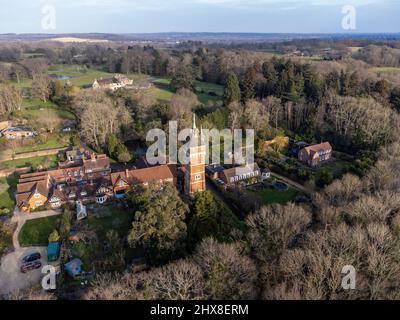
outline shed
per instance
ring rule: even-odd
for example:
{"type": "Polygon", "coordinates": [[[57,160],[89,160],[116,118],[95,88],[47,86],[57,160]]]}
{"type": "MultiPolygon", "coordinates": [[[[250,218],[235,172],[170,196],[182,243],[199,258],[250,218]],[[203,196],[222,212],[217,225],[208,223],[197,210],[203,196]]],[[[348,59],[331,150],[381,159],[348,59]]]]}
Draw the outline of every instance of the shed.
{"type": "Polygon", "coordinates": [[[58,242],[50,242],[48,245],[47,254],[48,258],[48,262],[54,262],[58,260],[60,255],[60,243],[58,242]]]}
{"type": "Polygon", "coordinates": [[[69,275],[74,278],[82,274],[83,270],[82,269],[83,262],[80,259],[76,258],[65,264],[65,269],[68,274],[69,275]]]}

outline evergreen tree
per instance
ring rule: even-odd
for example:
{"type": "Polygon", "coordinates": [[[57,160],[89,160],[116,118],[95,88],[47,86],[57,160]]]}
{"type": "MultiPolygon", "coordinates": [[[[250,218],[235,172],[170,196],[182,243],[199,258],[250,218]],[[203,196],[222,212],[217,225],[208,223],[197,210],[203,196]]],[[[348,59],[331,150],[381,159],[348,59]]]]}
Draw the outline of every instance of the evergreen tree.
{"type": "Polygon", "coordinates": [[[112,134],[108,136],[107,141],[107,149],[109,156],[114,157],[119,142],[117,137],[113,134],[112,134]]]}
{"type": "Polygon", "coordinates": [[[224,92],[224,103],[227,107],[230,103],[235,102],[239,102],[241,98],[241,93],[238,79],[235,73],[231,72],[233,73],[229,73],[225,87],[224,92]]]}
{"type": "Polygon", "coordinates": [[[249,100],[254,98],[255,94],[256,84],[256,72],[254,68],[250,67],[246,72],[242,87],[243,87],[242,94],[242,98],[243,102],[245,102],[249,100]]]}

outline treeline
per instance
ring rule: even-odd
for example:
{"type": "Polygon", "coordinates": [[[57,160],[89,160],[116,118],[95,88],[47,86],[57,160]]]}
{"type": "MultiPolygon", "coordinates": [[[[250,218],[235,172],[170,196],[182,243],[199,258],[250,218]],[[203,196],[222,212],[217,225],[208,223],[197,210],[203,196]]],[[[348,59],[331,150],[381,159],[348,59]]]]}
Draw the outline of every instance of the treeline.
{"type": "Polygon", "coordinates": [[[387,46],[383,46],[369,45],[357,51],[353,56],[355,59],[359,59],[364,61],[369,64],[379,67],[400,67],[400,48],[392,48],[387,46]]]}

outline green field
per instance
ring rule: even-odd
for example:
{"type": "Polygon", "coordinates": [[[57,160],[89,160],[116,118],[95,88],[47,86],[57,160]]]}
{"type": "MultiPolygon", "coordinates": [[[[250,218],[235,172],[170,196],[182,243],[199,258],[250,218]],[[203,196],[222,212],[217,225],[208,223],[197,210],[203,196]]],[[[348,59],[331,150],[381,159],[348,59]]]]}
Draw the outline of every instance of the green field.
{"type": "Polygon", "coordinates": [[[295,198],[302,194],[301,193],[301,192],[291,187],[286,191],[282,191],[268,188],[257,192],[252,192],[255,194],[259,197],[263,204],[285,204],[287,203],[295,200],[295,198]]]}
{"type": "Polygon", "coordinates": [[[37,120],[41,118],[46,117],[46,111],[50,110],[54,110],[61,120],[75,120],[76,117],[71,111],[63,109],[59,107],[53,103],[49,101],[46,102],[34,100],[30,100],[26,99],[23,103],[21,110],[14,113],[17,117],[29,120],[37,120]]]}
{"type": "MultiPolygon", "coordinates": [[[[220,85],[201,81],[196,80],[194,83],[194,88],[199,100],[202,104],[206,105],[211,102],[221,101],[223,95],[224,87],[220,85]],[[216,95],[216,96],[208,94],[213,91],[216,95]]],[[[175,93],[171,87],[169,87],[171,80],[167,78],[161,78],[154,81],[156,86],[152,88],[150,92],[155,95],[158,100],[169,101],[175,93]],[[161,84],[163,86],[157,87],[157,84],[161,84]]]]}
{"type": "Polygon", "coordinates": [[[38,166],[42,166],[45,168],[52,168],[57,167],[58,162],[58,158],[57,155],[50,155],[46,156],[42,156],[30,158],[21,159],[5,161],[0,163],[0,169],[11,168],[19,168],[32,167],[35,171],[38,166]]]}
{"type": "Polygon", "coordinates": [[[48,217],[31,220],[26,221],[20,232],[19,237],[19,241],[21,245],[25,247],[30,246],[48,246],[48,238],[54,229],[56,229],[60,220],[60,216],[52,216],[48,217]]]}

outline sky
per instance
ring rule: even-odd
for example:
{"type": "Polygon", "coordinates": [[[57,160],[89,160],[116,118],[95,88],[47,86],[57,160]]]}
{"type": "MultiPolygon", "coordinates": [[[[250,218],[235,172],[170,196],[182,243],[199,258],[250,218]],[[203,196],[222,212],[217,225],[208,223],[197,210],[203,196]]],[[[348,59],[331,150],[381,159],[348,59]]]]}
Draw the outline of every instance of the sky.
{"type": "Polygon", "coordinates": [[[361,33],[400,32],[400,0],[28,0],[0,0],[0,33],[86,33],[90,32],[113,33],[193,32],[246,32],[269,33],[361,33]],[[355,8],[355,28],[344,29],[341,22],[349,12],[342,13],[343,7],[349,5],[355,8]]]}

